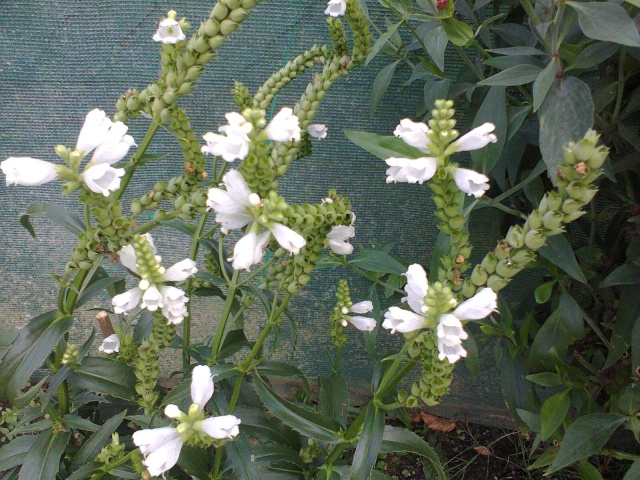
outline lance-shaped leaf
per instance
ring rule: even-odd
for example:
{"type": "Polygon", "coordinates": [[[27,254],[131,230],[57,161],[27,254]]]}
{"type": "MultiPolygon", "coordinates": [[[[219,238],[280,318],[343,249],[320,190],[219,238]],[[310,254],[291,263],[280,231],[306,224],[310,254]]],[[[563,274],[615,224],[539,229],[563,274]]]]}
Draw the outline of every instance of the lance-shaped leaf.
{"type": "Polygon", "coordinates": [[[385,426],[382,442],[380,448],[380,452],[385,453],[390,453],[403,452],[414,453],[423,456],[431,465],[437,474],[437,480],[447,480],[448,476],[445,471],[440,459],[431,446],[423,439],[414,433],[406,429],[389,426],[385,426]]]}
{"type": "Polygon", "coordinates": [[[55,480],[57,474],[59,469],[60,459],[68,442],[71,435],[71,431],[62,431],[54,433],[51,429],[47,429],[38,435],[26,456],[23,463],[18,480],[55,480]]]}
{"type": "Polygon", "coordinates": [[[234,475],[240,480],[260,480],[263,478],[257,466],[255,456],[249,443],[248,438],[244,435],[240,435],[232,441],[225,443],[225,451],[231,464],[234,475]]]}
{"type": "Polygon", "coordinates": [[[382,443],[385,424],[386,411],[378,407],[371,401],[367,408],[363,429],[354,454],[350,480],[366,480],[370,478],[371,472],[376,461],[379,450],[382,443]]]}
{"type": "Polygon", "coordinates": [[[135,390],[135,385],[137,380],[131,367],[123,363],[106,358],[96,357],[88,357],[83,360],[82,365],[74,370],[69,379],[76,387],[83,388],[89,391],[109,395],[127,400],[135,400],[137,397],[135,390]]]}
{"type": "Polygon", "coordinates": [[[105,445],[111,440],[111,436],[116,430],[122,422],[127,412],[125,411],[108,419],[88,440],[87,439],[75,456],[71,464],[71,471],[94,459],[99,454],[101,449],[105,445]]]}
{"type": "Polygon", "coordinates": [[[0,465],[4,470],[8,470],[14,467],[22,464],[27,454],[37,437],[32,435],[24,435],[16,438],[9,443],[0,448],[0,465]]]}
{"type": "Polygon", "coordinates": [[[425,153],[407,144],[401,139],[394,136],[382,136],[377,134],[366,132],[351,130],[344,130],[343,132],[348,139],[352,142],[365,150],[381,159],[386,159],[390,157],[415,158],[425,157],[425,153]]]}
{"type": "Polygon", "coordinates": [[[633,21],[622,7],[611,2],[587,2],[581,3],[573,1],[565,2],[578,13],[578,19],[580,27],[584,34],[588,37],[598,40],[613,42],[633,47],[640,47],[640,36],[636,27],[633,21]]]}
{"type": "Polygon", "coordinates": [[[82,234],[85,230],[84,222],[77,216],[63,207],[57,205],[45,203],[33,203],[27,209],[26,213],[20,217],[20,222],[29,232],[35,239],[35,232],[30,220],[30,216],[45,217],[76,235],[82,234]]]}

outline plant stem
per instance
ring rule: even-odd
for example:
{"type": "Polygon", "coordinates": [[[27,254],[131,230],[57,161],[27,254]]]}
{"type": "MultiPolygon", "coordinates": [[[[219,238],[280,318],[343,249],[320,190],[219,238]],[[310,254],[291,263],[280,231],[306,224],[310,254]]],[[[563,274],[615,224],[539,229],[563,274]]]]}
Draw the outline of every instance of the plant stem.
{"type": "Polygon", "coordinates": [[[88,204],[85,204],[84,206],[85,226],[87,230],[92,227],[91,223],[90,214],[90,208],[88,204]]]}
{"type": "Polygon", "coordinates": [[[615,123],[618,118],[621,109],[623,97],[625,81],[624,70],[624,66],[626,54],[626,46],[622,46],[620,52],[619,58],[617,87],[616,100],[614,111],[611,118],[611,124],[615,124],[615,123]]]}
{"type": "Polygon", "coordinates": [[[533,6],[529,0],[520,0],[520,5],[522,6],[530,20],[533,26],[534,27],[538,26],[541,22],[541,21],[536,12],[533,6]]]}
{"type": "MultiPolygon", "coordinates": [[[[237,282],[239,275],[239,270],[234,270],[233,275],[229,282],[229,287],[226,300],[220,320],[217,325],[214,339],[211,350],[211,353],[209,357],[209,363],[212,364],[216,362],[222,343],[234,299],[237,286],[237,282]]],[[[224,266],[222,264],[220,269],[224,270],[224,266]]]]}
{"type": "Polygon", "coordinates": [[[483,80],[483,76],[482,74],[476,67],[470,59],[466,53],[460,46],[454,45],[454,47],[459,56],[462,58],[465,63],[472,71],[477,77],[479,80],[483,80]]]}

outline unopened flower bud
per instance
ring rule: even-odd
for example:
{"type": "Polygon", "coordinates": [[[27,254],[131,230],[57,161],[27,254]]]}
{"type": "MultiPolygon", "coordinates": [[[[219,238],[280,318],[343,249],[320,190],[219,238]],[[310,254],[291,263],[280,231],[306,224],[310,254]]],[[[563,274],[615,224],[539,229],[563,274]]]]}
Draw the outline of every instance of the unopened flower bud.
{"type": "Polygon", "coordinates": [[[541,227],[542,225],[542,217],[539,210],[533,210],[529,215],[527,218],[526,224],[528,228],[529,229],[537,229],[541,227]]]}
{"type": "Polygon", "coordinates": [[[595,150],[590,158],[585,161],[589,168],[594,169],[600,168],[609,154],[609,149],[604,146],[600,146],[595,150]]]}
{"type": "Polygon", "coordinates": [[[471,275],[471,281],[474,285],[479,286],[485,285],[488,279],[488,275],[485,269],[480,265],[476,265],[471,275]]]}
{"type": "Polygon", "coordinates": [[[488,288],[489,288],[495,292],[499,291],[503,288],[508,284],[508,280],[494,274],[489,277],[486,284],[488,288]]]}
{"type": "Polygon", "coordinates": [[[498,261],[495,255],[491,253],[488,253],[483,259],[481,263],[482,268],[489,274],[495,273],[495,269],[498,261]]]}
{"type": "Polygon", "coordinates": [[[558,229],[562,226],[563,220],[563,215],[557,211],[550,211],[545,213],[542,219],[543,224],[546,229],[554,231],[558,229]]]}
{"type": "Polygon", "coordinates": [[[573,150],[575,157],[578,162],[582,162],[586,161],[591,158],[591,156],[595,153],[595,149],[593,144],[587,140],[583,139],[577,142],[573,150]]]}
{"type": "Polygon", "coordinates": [[[542,231],[535,229],[537,230],[530,230],[525,236],[525,245],[529,248],[533,250],[537,250],[545,245],[546,237],[540,232],[542,231]]]}
{"type": "Polygon", "coordinates": [[[510,228],[505,238],[507,242],[513,248],[521,248],[524,244],[524,235],[522,229],[519,225],[514,225],[510,227],[510,228]]]}

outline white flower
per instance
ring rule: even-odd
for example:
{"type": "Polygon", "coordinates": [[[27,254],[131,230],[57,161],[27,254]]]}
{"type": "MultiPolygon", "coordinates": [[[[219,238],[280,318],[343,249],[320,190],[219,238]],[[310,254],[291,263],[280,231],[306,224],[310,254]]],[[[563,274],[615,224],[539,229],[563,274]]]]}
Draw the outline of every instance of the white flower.
{"type": "Polygon", "coordinates": [[[56,179],[58,166],[42,160],[28,157],[10,157],[0,163],[0,167],[6,176],[6,185],[38,186],[47,183],[56,179]]]}
{"type": "Polygon", "coordinates": [[[144,292],[139,288],[136,287],[125,292],[121,294],[114,296],[112,300],[112,304],[114,307],[114,312],[117,314],[121,314],[126,313],[135,308],[139,303],[141,299],[144,292]]]}
{"type": "Polygon", "coordinates": [[[402,298],[402,302],[406,301],[413,311],[419,313],[425,313],[425,302],[424,300],[427,294],[428,286],[428,282],[425,270],[418,264],[413,264],[409,266],[408,271],[404,274],[407,278],[407,283],[404,289],[408,296],[402,298]]]}
{"type": "Polygon", "coordinates": [[[147,429],[134,432],[133,439],[134,444],[140,448],[141,453],[145,456],[145,460],[142,462],[147,468],[151,476],[158,476],[172,468],[177,463],[183,442],[177,429],[170,427],[161,427],[163,428],[147,429]]]}
{"type": "Polygon", "coordinates": [[[185,296],[185,292],[178,288],[170,286],[164,286],[159,288],[162,299],[160,307],[162,308],[162,312],[167,320],[168,324],[180,324],[188,314],[186,307],[189,298],[185,296]]]}
{"type": "Polygon", "coordinates": [[[103,143],[104,143],[109,133],[109,130],[113,123],[106,115],[104,111],[98,109],[94,109],[87,114],[79,135],[76,146],[76,150],[82,152],[86,155],[103,143]]]}
{"type": "Polygon", "coordinates": [[[112,191],[113,192],[120,188],[121,178],[125,174],[125,170],[121,168],[116,169],[112,167],[107,163],[104,163],[92,166],[83,172],[82,178],[87,187],[93,192],[102,194],[103,196],[108,197],[112,191]]]}
{"type": "Polygon", "coordinates": [[[143,292],[141,307],[153,312],[160,308],[164,307],[163,301],[163,297],[160,291],[156,285],[151,285],[143,292]]]}
{"type": "Polygon", "coordinates": [[[250,231],[237,242],[234,248],[233,256],[228,259],[232,264],[233,268],[236,270],[244,269],[249,271],[251,266],[261,262],[264,255],[264,250],[270,239],[270,231],[265,231],[259,234],[250,231]]]}
{"type": "Polygon", "coordinates": [[[489,179],[488,177],[472,170],[462,168],[458,168],[453,172],[454,180],[459,189],[468,195],[472,195],[477,198],[481,197],[490,187],[488,183],[489,179]]]}
{"type": "Polygon", "coordinates": [[[383,328],[390,330],[393,335],[396,332],[406,333],[421,329],[426,326],[426,319],[421,315],[396,307],[390,307],[388,311],[385,314],[385,319],[382,324],[383,328]]]}
{"type": "Polygon", "coordinates": [[[389,157],[385,161],[390,168],[386,171],[387,176],[386,183],[396,182],[417,183],[421,184],[425,181],[431,179],[435,173],[437,166],[436,159],[429,157],[423,157],[415,159],[389,157]]]}
{"type": "Polygon", "coordinates": [[[290,228],[278,223],[274,223],[270,230],[279,244],[286,250],[295,255],[299,253],[300,249],[306,245],[306,240],[299,234],[290,228]]]}
{"type": "Polygon", "coordinates": [[[204,420],[199,423],[196,428],[202,431],[211,437],[217,439],[231,439],[239,434],[239,425],[241,424],[241,420],[232,415],[224,415],[226,416],[211,417],[204,420]]]}
{"type": "Polygon", "coordinates": [[[212,396],[214,391],[214,385],[210,368],[205,365],[198,365],[192,370],[191,396],[193,403],[198,405],[202,411],[212,396]]]}
{"type": "Polygon", "coordinates": [[[104,141],[97,146],[91,160],[91,165],[106,164],[111,165],[123,159],[127,154],[131,146],[136,146],[135,142],[132,136],[126,134],[128,127],[123,123],[119,121],[110,125],[107,132],[104,136],[104,141]]]}
{"type": "Polygon", "coordinates": [[[373,309],[373,305],[371,301],[362,301],[352,305],[349,309],[350,312],[361,314],[364,313],[368,313],[372,311],[373,309]]]}
{"type": "Polygon", "coordinates": [[[215,221],[221,224],[221,231],[226,234],[231,230],[241,228],[247,225],[253,221],[253,217],[247,213],[253,205],[250,199],[252,193],[241,174],[236,170],[231,170],[224,175],[222,182],[225,186],[226,190],[215,188],[209,189],[208,194],[207,207],[215,211],[216,213],[215,221]]]}
{"type": "Polygon", "coordinates": [[[318,139],[322,139],[327,138],[328,130],[325,124],[311,124],[307,127],[307,131],[310,136],[318,139]]]}
{"type": "MultiPolygon", "coordinates": [[[[357,315],[355,316],[347,316],[346,313],[355,313],[362,314],[371,312],[373,309],[373,305],[371,301],[363,301],[352,305],[350,308],[343,307],[343,314],[345,314],[344,319],[354,325],[358,330],[370,332],[374,330],[377,324],[376,320],[372,318],[357,315]]],[[[348,325],[343,319],[343,326],[348,325]]]]}
{"type": "Polygon", "coordinates": [[[333,252],[339,255],[350,255],[353,251],[353,246],[347,241],[351,238],[355,236],[355,230],[353,226],[335,225],[327,235],[328,245],[333,252]]]}
{"type": "Polygon", "coordinates": [[[272,119],[265,129],[265,133],[269,139],[278,142],[284,142],[292,140],[299,141],[301,131],[298,117],[294,115],[292,109],[285,107],[272,119]]]}
{"type": "Polygon", "coordinates": [[[468,335],[464,330],[460,321],[454,314],[445,314],[440,317],[436,332],[438,340],[438,348],[439,352],[438,357],[441,360],[447,359],[451,364],[456,362],[462,357],[466,357],[467,353],[462,346],[462,340],[468,339],[468,335]]]}
{"type": "Polygon", "coordinates": [[[472,297],[459,305],[452,313],[461,321],[481,319],[485,318],[493,312],[497,310],[497,295],[491,288],[483,288],[472,297]]]}
{"type": "Polygon", "coordinates": [[[429,142],[427,135],[429,128],[425,123],[419,122],[414,122],[407,118],[401,120],[399,124],[394,131],[394,135],[402,139],[407,144],[420,150],[425,153],[430,153],[427,146],[429,142]]]}
{"type": "Polygon", "coordinates": [[[346,11],[346,0],[329,0],[327,8],[324,13],[333,17],[343,16],[346,11]]]}
{"type": "Polygon", "coordinates": [[[492,133],[495,129],[495,125],[488,122],[480,126],[475,128],[451,144],[456,147],[455,151],[467,151],[476,150],[482,148],[490,143],[496,143],[497,139],[496,135],[492,133]]]}
{"type": "Polygon", "coordinates": [[[187,258],[175,264],[168,268],[162,276],[162,279],[166,281],[176,281],[178,282],[183,281],[191,277],[197,273],[196,263],[191,259],[187,258]]]}
{"type": "Polygon", "coordinates": [[[155,41],[159,41],[165,44],[174,44],[186,38],[185,34],[182,31],[178,21],[172,18],[166,18],[159,23],[158,28],[152,39],[155,41]]]}
{"type": "Polygon", "coordinates": [[[243,116],[235,112],[230,112],[225,115],[230,124],[219,127],[219,131],[226,135],[221,135],[210,132],[206,133],[203,137],[207,144],[201,148],[203,153],[222,157],[225,161],[230,162],[236,160],[244,160],[248,154],[249,150],[250,139],[247,135],[253,130],[253,125],[247,121],[243,116]]]}
{"type": "Polygon", "coordinates": [[[98,350],[103,353],[110,354],[119,352],[120,344],[120,340],[117,334],[112,334],[104,339],[102,343],[99,347],[98,350]]]}

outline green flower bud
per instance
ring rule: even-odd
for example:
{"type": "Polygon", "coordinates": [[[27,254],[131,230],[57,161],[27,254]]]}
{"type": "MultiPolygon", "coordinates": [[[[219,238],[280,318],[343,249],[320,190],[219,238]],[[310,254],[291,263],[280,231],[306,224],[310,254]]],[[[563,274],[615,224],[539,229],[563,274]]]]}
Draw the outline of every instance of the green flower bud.
{"type": "Polygon", "coordinates": [[[529,215],[527,218],[526,225],[530,230],[541,228],[542,226],[542,216],[539,210],[533,210],[529,215]]]}
{"type": "Polygon", "coordinates": [[[463,286],[461,290],[461,294],[466,298],[470,298],[475,295],[476,291],[476,287],[472,282],[471,280],[467,279],[465,279],[463,286]]]}
{"type": "Polygon", "coordinates": [[[589,203],[598,191],[595,189],[589,189],[589,184],[581,181],[575,181],[570,183],[567,187],[567,192],[571,197],[584,203],[589,203]]]}
{"type": "Polygon", "coordinates": [[[246,10],[242,8],[237,8],[230,12],[229,17],[229,19],[237,23],[238,23],[242,22],[248,15],[250,13],[246,10]]]}
{"type": "Polygon", "coordinates": [[[563,215],[557,211],[550,211],[545,213],[542,220],[544,227],[551,231],[555,231],[561,227],[563,222],[563,215]]]}
{"type": "Polygon", "coordinates": [[[599,146],[594,152],[590,158],[585,161],[589,168],[594,169],[600,168],[606,159],[609,153],[609,149],[604,146],[599,146]]]}
{"type": "Polygon", "coordinates": [[[492,253],[488,253],[483,259],[481,263],[482,268],[489,274],[491,274],[495,272],[495,270],[498,260],[494,254],[492,253]]]}
{"type": "Polygon", "coordinates": [[[497,263],[496,269],[496,274],[497,274],[504,278],[508,278],[512,277],[519,272],[518,268],[514,266],[511,260],[502,260],[497,263]]]}
{"type": "Polygon", "coordinates": [[[573,212],[565,215],[564,214],[564,219],[563,219],[565,223],[569,223],[586,214],[586,212],[581,210],[577,210],[573,212]]]}
{"type": "Polygon", "coordinates": [[[529,250],[521,250],[516,252],[511,256],[511,260],[514,266],[520,269],[530,262],[535,259],[535,254],[529,250]]]}
{"type": "Polygon", "coordinates": [[[131,206],[131,210],[132,214],[136,216],[140,214],[142,211],[142,206],[139,200],[133,200],[131,206]]]}
{"type": "Polygon", "coordinates": [[[533,250],[537,250],[543,246],[544,246],[546,239],[545,235],[541,231],[536,229],[537,230],[530,230],[525,236],[525,245],[529,248],[533,250]]]}
{"type": "Polygon", "coordinates": [[[229,35],[235,31],[238,28],[239,24],[229,19],[225,19],[220,22],[220,33],[225,36],[229,35]]]}
{"type": "Polygon", "coordinates": [[[487,271],[480,265],[476,265],[471,275],[471,281],[474,285],[479,286],[485,285],[487,281],[488,277],[487,271]]]}
{"type": "Polygon", "coordinates": [[[595,152],[594,144],[585,139],[583,139],[578,142],[574,145],[573,153],[575,157],[578,162],[585,162],[590,159],[595,152]]]}
{"type": "Polygon", "coordinates": [[[494,274],[489,277],[487,281],[487,287],[496,292],[500,290],[505,287],[508,283],[508,280],[494,274]]]}
{"type": "Polygon", "coordinates": [[[449,226],[454,230],[459,230],[463,228],[466,222],[466,218],[462,215],[456,215],[449,220],[449,226]]]}
{"type": "Polygon", "coordinates": [[[521,248],[524,244],[524,236],[522,228],[518,225],[514,225],[510,227],[505,239],[507,243],[513,248],[521,248]]]}

